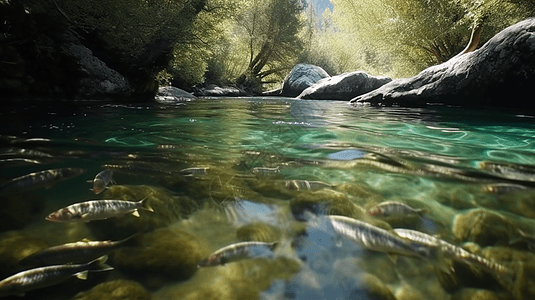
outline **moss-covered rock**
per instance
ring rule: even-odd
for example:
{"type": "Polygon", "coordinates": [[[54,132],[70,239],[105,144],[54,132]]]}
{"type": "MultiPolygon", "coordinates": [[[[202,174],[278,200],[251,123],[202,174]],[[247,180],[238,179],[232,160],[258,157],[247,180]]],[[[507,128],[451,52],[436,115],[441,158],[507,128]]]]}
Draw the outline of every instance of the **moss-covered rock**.
{"type": "Polygon", "coordinates": [[[128,271],[155,282],[154,278],[170,278],[184,280],[189,278],[195,274],[198,262],[209,255],[208,247],[203,241],[192,235],[175,228],[170,227],[158,229],[152,232],[144,234],[140,239],[138,247],[130,247],[117,250],[114,257],[113,266],[118,269],[128,271]]]}
{"type": "Polygon", "coordinates": [[[112,185],[105,191],[103,198],[134,201],[138,201],[146,197],[149,205],[153,208],[154,212],[150,212],[145,210],[139,210],[140,217],[136,217],[132,214],[128,214],[104,220],[93,221],[88,224],[99,238],[104,239],[120,239],[137,232],[149,232],[158,228],[165,227],[180,219],[189,215],[199,207],[198,203],[186,196],[173,196],[167,190],[156,187],[148,186],[132,186],[112,185]]]}
{"type": "Polygon", "coordinates": [[[340,215],[361,219],[365,214],[363,209],[351,202],[344,193],[328,189],[323,190],[298,193],[291,201],[290,205],[292,213],[297,220],[306,220],[305,213],[306,212],[323,215],[340,215]]]}
{"type": "Polygon", "coordinates": [[[351,294],[352,298],[357,299],[362,298],[362,299],[385,300],[396,300],[394,294],[388,288],[385,284],[380,281],[380,279],[373,275],[368,273],[363,273],[359,275],[359,280],[361,284],[361,288],[353,290],[351,294]]]}
{"type": "Polygon", "coordinates": [[[509,273],[501,274],[497,274],[496,278],[498,282],[510,295],[507,299],[535,299],[535,253],[524,251],[515,250],[508,247],[488,247],[481,250],[481,255],[488,259],[499,263],[507,267],[510,271],[509,273]]]}
{"type": "Polygon", "coordinates": [[[483,289],[464,288],[460,290],[453,294],[451,300],[500,300],[502,299],[499,295],[492,291],[483,289]]]}
{"type": "Polygon", "coordinates": [[[250,259],[218,267],[200,269],[193,278],[187,281],[171,287],[162,289],[155,295],[154,299],[179,299],[192,300],[197,299],[230,300],[245,300],[260,299],[260,292],[270,287],[275,280],[288,280],[299,271],[300,265],[298,262],[284,258],[279,258],[275,259],[250,259]]]}
{"type": "Polygon", "coordinates": [[[50,245],[44,240],[31,237],[22,232],[16,231],[8,231],[10,232],[5,232],[0,235],[0,279],[14,274],[20,270],[17,263],[25,257],[31,254],[44,249],[50,245]]]}
{"type": "Polygon", "coordinates": [[[90,290],[86,292],[82,292],[76,295],[72,300],[150,300],[152,295],[140,284],[136,282],[127,280],[115,280],[109,282],[101,283],[90,290]]]}
{"type": "Polygon", "coordinates": [[[268,224],[255,222],[257,223],[252,223],[241,226],[237,231],[236,234],[238,238],[243,241],[253,241],[268,242],[272,242],[280,240],[282,233],[278,228],[268,224]]]}
{"type": "Polygon", "coordinates": [[[477,209],[456,216],[454,220],[453,229],[453,233],[456,238],[461,241],[467,241],[476,243],[483,247],[497,245],[509,245],[510,241],[518,237],[518,230],[515,224],[509,220],[495,213],[481,209],[477,209]]]}

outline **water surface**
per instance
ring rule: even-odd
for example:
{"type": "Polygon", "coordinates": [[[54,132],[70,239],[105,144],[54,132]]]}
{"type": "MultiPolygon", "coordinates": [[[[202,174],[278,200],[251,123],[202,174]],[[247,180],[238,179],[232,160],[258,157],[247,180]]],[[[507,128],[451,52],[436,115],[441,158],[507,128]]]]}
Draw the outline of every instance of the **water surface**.
{"type": "MultiPolygon", "coordinates": [[[[519,262],[520,253],[531,255],[529,240],[518,240],[518,229],[528,234],[535,233],[535,192],[535,137],[534,114],[463,109],[437,106],[426,109],[351,107],[344,102],[295,100],[282,98],[236,98],[232,99],[206,99],[169,106],[152,104],[124,105],[95,102],[30,105],[4,109],[1,113],[0,152],[2,182],[30,173],[48,169],[72,167],[88,169],[84,174],[48,187],[5,195],[0,228],[5,240],[13,240],[1,249],[6,255],[4,278],[20,270],[16,260],[40,249],[85,238],[118,240],[137,232],[146,237],[155,231],[173,237],[184,234],[197,241],[195,252],[202,256],[227,245],[249,239],[281,242],[273,258],[248,259],[218,267],[197,269],[195,261],[170,266],[171,271],[159,271],[163,266],[151,265],[140,252],[123,251],[120,258],[110,254],[109,264],[117,269],[107,274],[94,274],[86,284],[74,278],[61,286],[69,285],[71,289],[51,287],[27,294],[45,299],[72,298],[76,293],[89,290],[98,283],[124,279],[141,283],[155,299],[199,299],[215,293],[224,298],[309,299],[312,294],[322,299],[369,297],[375,292],[384,295],[391,293],[398,299],[448,299],[453,294],[472,289],[520,298],[530,294],[522,284],[506,285],[487,271],[468,272],[463,264],[456,264],[455,280],[444,279],[433,264],[418,258],[400,257],[395,264],[386,254],[366,250],[348,240],[340,240],[321,216],[333,212],[350,216],[384,227],[405,227],[435,235],[510,266],[519,262]],[[50,212],[77,202],[113,197],[136,201],[148,195],[153,198],[155,214],[142,211],[139,219],[129,215],[114,219],[84,223],[52,223],[44,219],[50,212]],[[428,211],[424,218],[410,216],[396,220],[383,220],[366,216],[366,209],[385,201],[399,201],[428,211]],[[89,182],[99,171],[113,168],[115,184],[102,194],[94,195],[89,182]],[[314,189],[292,187],[291,181],[323,182],[327,187],[314,189]],[[515,253],[509,260],[492,253],[509,249],[515,253]],[[481,229],[482,233],[469,232],[466,226],[481,229]],[[187,173],[189,168],[204,169],[194,174],[187,173]],[[184,270],[192,264],[196,268],[183,273],[174,269],[184,270]],[[142,257],[143,262],[127,261],[134,257],[142,257]],[[484,234],[497,225],[496,234],[484,234]],[[324,210],[315,210],[319,202],[324,210]]],[[[166,261],[182,250],[179,245],[158,244],[166,261]]],[[[158,256],[157,252],[146,252],[146,256],[158,256]]],[[[526,281],[535,280],[528,271],[526,281]]],[[[138,248],[148,247],[146,239],[138,248]]]]}

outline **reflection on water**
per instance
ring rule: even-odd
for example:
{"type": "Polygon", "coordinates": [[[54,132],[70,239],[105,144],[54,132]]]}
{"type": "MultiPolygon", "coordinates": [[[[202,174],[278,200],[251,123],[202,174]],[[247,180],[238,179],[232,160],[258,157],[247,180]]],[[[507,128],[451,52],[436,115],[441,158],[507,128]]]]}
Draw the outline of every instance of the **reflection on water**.
{"type": "MultiPolygon", "coordinates": [[[[80,292],[76,299],[103,298],[114,289],[151,299],[312,299],[447,299],[494,298],[525,299],[535,296],[530,287],[535,279],[535,255],[531,253],[535,238],[535,128],[530,114],[514,115],[439,107],[432,109],[378,108],[353,108],[342,102],[239,98],[235,99],[201,100],[175,106],[144,105],[72,104],[61,106],[43,105],[4,109],[0,115],[7,123],[0,131],[0,195],[3,205],[0,215],[1,279],[29,268],[18,261],[49,247],[81,241],[120,241],[136,233],[129,243],[105,252],[114,271],[89,273],[87,282],[71,277],[56,285],[26,291],[31,299],[71,299],[80,292]],[[92,222],[55,223],[44,220],[49,213],[75,203],[108,199],[138,201],[146,196],[154,212],[143,210],[92,222]],[[371,247],[364,240],[377,243],[382,238],[399,239],[392,228],[406,228],[425,233],[462,248],[444,260],[439,250],[440,264],[422,258],[422,251],[438,251],[438,245],[417,246],[419,255],[391,255],[400,249],[371,247]],[[196,265],[218,249],[244,241],[277,242],[273,257],[250,258],[231,246],[232,262],[207,269],[196,265]],[[389,232],[384,236],[365,234],[342,238],[323,215],[343,215],[389,232]],[[105,169],[114,174],[94,190],[95,176],[105,169]],[[388,207],[394,214],[366,214],[375,207],[388,207]],[[71,177],[59,170],[87,170],[81,175],[71,177]],[[411,209],[425,214],[403,213],[411,209]]],[[[0,294],[7,291],[0,283],[0,294]]]]}

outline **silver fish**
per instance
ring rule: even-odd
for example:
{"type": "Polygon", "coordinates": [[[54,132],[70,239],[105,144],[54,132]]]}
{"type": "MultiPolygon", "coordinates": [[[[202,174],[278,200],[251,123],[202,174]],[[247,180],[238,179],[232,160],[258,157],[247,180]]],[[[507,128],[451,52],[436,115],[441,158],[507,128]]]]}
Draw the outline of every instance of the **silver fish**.
{"type": "Polygon", "coordinates": [[[123,215],[131,212],[134,216],[139,217],[138,209],[144,209],[153,212],[154,211],[147,202],[148,196],[138,202],[119,200],[95,200],[78,203],[68,206],[50,214],[46,218],[46,220],[56,222],[76,222],[80,221],[87,222],[93,220],[100,220],[123,215]]]}
{"type": "Polygon", "coordinates": [[[96,272],[113,270],[113,268],[105,264],[108,256],[104,256],[85,264],[59,265],[50,266],[32,269],[18,273],[5,279],[0,282],[0,296],[15,295],[24,296],[25,292],[54,285],[62,282],[73,276],[86,280],[88,272],[96,272]]]}
{"type": "Polygon", "coordinates": [[[62,168],[58,169],[53,169],[32,173],[12,179],[4,184],[0,185],[0,194],[18,193],[19,192],[32,190],[45,187],[45,188],[49,188],[60,182],[77,176],[83,174],[87,170],[80,168],[62,168]]]}
{"type": "Polygon", "coordinates": [[[423,258],[442,268],[444,267],[442,259],[441,249],[436,245],[430,245],[414,241],[410,241],[401,237],[394,233],[358,220],[343,216],[333,215],[329,215],[329,219],[336,233],[353,241],[367,249],[375,251],[408,256],[415,256],[423,258]]]}
{"type": "Polygon", "coordinates": [[[102,165],[102,169],[107,169],[122,173],[154,176],[170,175],[174,175],[174,172],[163,169],[158,168],[153,165],[142,163],[131,163],[122,165],[114,164],[106,164],[102,165]]]}
{"type": "Polygon", "coordinates": [[[499,264],[477,255],[471,253],[458,246],[452,244],[440,239],[418,231],[407,229],[393,229],[400,236],[411,241],[420,243],[432,246],[439,245],[441,248],[445,258],[457,260],[457,261],[468,264],[478,266],[492,274],[496,272],[499,275],[506,275],[510,274],[510,270],[499,264]]]}
{"type": "Polygon", "coordinates": [[[417,209],[413,208],[408,205],[401,202],[393,201],[385,201],[387,202],[382,202],[371,208],[367,210],[367,214],[371,216],[381,217],[400,216],[405,216],[411,214],[416,214],[421,216],[429,211],[426,209],[417,209]]]}
{"type": "Polygon", "coordinates": [[[278,243],[276,242],[269,243],[263,242],[255,242],[242,242],[229,245],[218,250],[205,259],[204,259],[198,263],[198,267],[205,267],[223,265],[226,263],[231,262],[237,261],[243,259],[255,257],[264,257],[269,256],[274,249],[278,243]]]}
{"type": "Polygon", "coordinates": [[[209,168],[207,167],[193,167],[195,168],[191,168],[183,169],[179,171],[180,173],[181,174],[185,176],[197,176],[206,175],[209,168]]]}
{"type": "Polygon", "coordinates": [[[251,173],[257,176],[273,176],[279,173],[280,173],[280,171],[279,167],[274,168],[260,167],[256,167],[250,170],[251,173]]]}
{"type": "Polygon", "coordinates": [[[332,185],[322,182],[318,181],[296,180],[288,180],[290,181],[286,181],[285,185],[287,189],[294,190],[315,190],[319,189],[332,187],[332,185]]]}
{"type": "Polygon", "coordinates": [[[112,174],[113,172],[110,170],[103,170],[96,175],[93,181],[87,181],[93,183],[93,188],[89,190],[91,190],[96,194],[100,194],[106,188],[108,184],[113,183],[112,174]]]}
{"type": "Polygon", "coordinates": [[[137,234],[135,234],[127,238],[119,241],[90,241],[86,239],[78,242],[64,244],[48,248],[30,255],[19,261],[19,265],[28,266],[52,265],[74,263],[81,263],[93,260],[124,246],[127,242],[132,240],[137,234]]]}
{"type": "Polygon", "coordinates": [[[512,193],[523,190],[527,190],[528,188],[522,185],[517,184],[503,183],[498,183],[494,184],[490,184],[483,187],[483,191],[493,193],[499,194],[503,194],[512,193]]]}

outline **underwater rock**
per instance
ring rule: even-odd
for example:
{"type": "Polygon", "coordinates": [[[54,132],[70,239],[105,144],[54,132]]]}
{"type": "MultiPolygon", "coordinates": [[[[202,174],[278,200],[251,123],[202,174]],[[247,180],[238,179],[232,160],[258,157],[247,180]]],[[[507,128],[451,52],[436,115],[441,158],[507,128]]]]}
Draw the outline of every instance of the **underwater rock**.
{"type": "Polygon", "coordinates": [[[180,230],[176,228],[169,227],[167,228],[161,228],[149,233],[144,234],[140,239],[138,247],[133,247],[123,248],[116,251],[113,264],[117,269],[129,271],[143,276],[148,279],[154,280],[158,276],[164,278],[170,277],[176,279],[185,280],[194,275],[197,270],[197,263],[209,255],[208,246],[202,241],[196,237],[180,230]]]}
{"type": "Polygon", "coordinates": [[[155,102],[165,104],[170,104],[188,101],[196,100],[198,98],[191,94],[178,88],[171,86],[164,86],[159,88],[157,93],[155,96],[155,102]]]}
{"type": "Polygon", "coordinates": [[[535,253],[517,250],[506,247],[487,247],[481,250],[481,255],[488,259],[504,264],[507,267],[511,269],[512,278],[507,276],[497,277],[498,283],[508,291],[513,296],[506,299],[535,299],[535,253]]]}
{"type": "Polygon", "coordinates": [[[200,269],[193,278],[177,285],[164,288],[157,292],[154,299],[180,299],[187,300],[206,299],[229,300],[241,300],[260,299],[260,292],[267,289],[277,280],[288,280],[298,272],[300,267],[298,262],[284,258],[276,259],[254,259],[246,260],[214,268],[204,269],[200,269]]]}
{"type": "Polygon", "coordinates": [[[237,231],[236,234],[238,238],[243,241],[273,242],[280,240],[282,234],[280,230],[276,227],[268,224],[256,222],[257,223],[252,223],[241,226],[237,231]]]}
{"type": "Polygon", "coordinates": [[[455,186],[446,186],[439,188],[437,193],[434,197],[435,200],[442,204],[458,210],[471,209],[477,207],[475,203],[475,195],[474,191],[469,191],[465,188],[459,188],[455,186]]]}
{"type": "Polygon", "coordinates": [[[402,285],[402,287],[398,289],[395,293],[395,296],[396,300],[424,300],[426,299],[422,293],[417,289],[412,286],[408,285],[402,285]]]}
{"type": "Polygon", "coordinates": [[[387,286],[383,283],[375,276],[371,274],[367,273],[363,273],[358,276],[358,280],[359,280],[362,286],[359,288],[353,290],[350,294],[350,298],[359,299],[387,300],[396,300],[394,294],[389,290],[387,286]]]}
{"type": "Polygon", "coordinates": [[[0,234],[0,280],[14,274],[18,271],[20,271],[17,263],[25,257],[48,247],[48,243],[44,240],[31,237],[20,231],[11,231],[0,234]]]}
{"type": "Polygon", "coordinates": [[[453,293],[451,300],[499,300],[503,298],[494,292],[489,290],[469,288],[463,288],[455,293],[454,295],[453,293]]]}
{"type": "Polygon", "coordinates": [[[185,196],[173,196],[166,190],[161,188],[149,186],[133,186],[111,185],[103,194],[103,199],[114,199],[121,200],[138,201],[146,197],[149,205],[153,208],[154,212],[140,210],[140,218],[130,214],[117,217],[89,222],[88,225],[99,239],[120,239],[137,232],[148,232],[158,228],[165,227],[174,222],[189,215],[198,208],[198,203],[185,196]]]}
{"type": "Polygon", "coordinates": [[[334,190],[324,189],[325,190],[313,191],[304,191],[296,195],[290,202],[290,206],[292,213],[296,219],[302,221],[306,220],[305,215],[306,211],[316,214],[323,215],[339,215],[356,218],[362,218],[365,214],[364,210],[350,201],[345,194],[334,190]]]}
{"type": "Polygon", "coordinates": [[[299,99],[332,100],[348,100],[376,89],[392,80],[391,78],[382,76],[372,76],[363,71],[358,71],[354,72],[350,72],[322,79],[304,90],[296,97],[299,99]]]}
{"type": "Polygon", "coordinates": [[[32,193],[30,197],[27,193],[20,194],[6,195],[2,196],[2,208],[0,211],[0,232],[10,230],[22,228],[38,217],[39,215],[45,208],[46,203],[39,193],[32,193]]]}
{"type": "Polygon", "coordinates": [[[121,300],[125,299],[132,300],[150,300],[152,295],[140,284],[134,281],[124,280],[113,280],[115,281],[105,282],[100,284],[88,291],[77,294],[72,300],[121,300]]]}
{"type": "Polygon", "coordinates": [[[518,237],[518,230],[514,223],[503,217],[495,213],[481,209],[477,209],[456,216],[454,220],[452,232],[457,239],[461,241],[467,241],[479,244],[481,247],[499,245],[509,245],[510,241],[518,237]]]}
{"type": "Polygon", "coordinates": [[[374,105],[387,105],[420,106],[429,103],[442,103],[448,105],[471,106],[489,106],[519,108],[533,108],[535,104],[531,102],[522,102],[521,107],[517,101],[504,101],[504,99],[521,99],[530,94],[533,81],[535,77],[535,58],[532,54],[535,49],[535,37],[532,33],[535,29],[535,18],[530,18],[509,27],[497,34],[483,45],[480,49],[455,57],[444,63],[427,68],[412,78],[396,79],[371,92],[357,97],[351,100],[350,104],[370,103],[374,105]]]}
{"type": "Polygon", "coordinates": [[[289,97],[295,97],[299,95],[302,91],[311,86],[320,80],[324,78],[330,77],[328,73],[320,67],[314,65],[306,64],[296,64],[284,80],[280,96],[289,97]]]}

